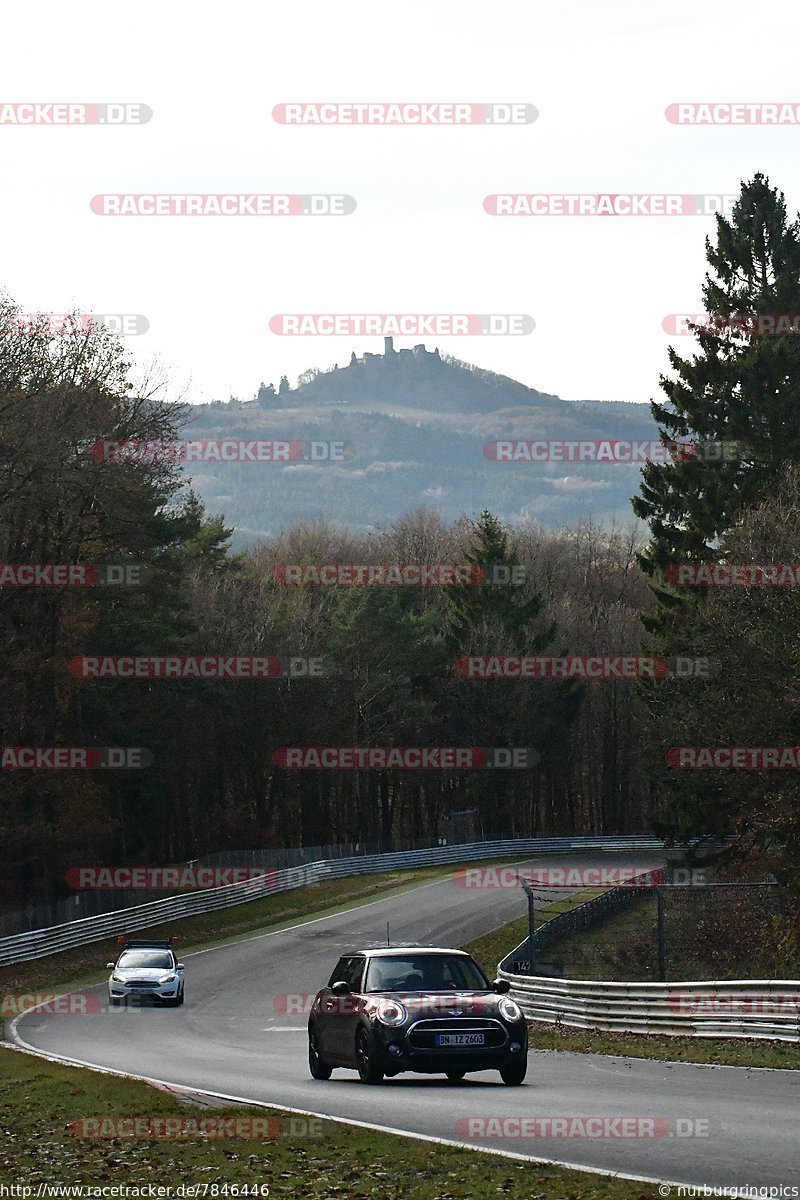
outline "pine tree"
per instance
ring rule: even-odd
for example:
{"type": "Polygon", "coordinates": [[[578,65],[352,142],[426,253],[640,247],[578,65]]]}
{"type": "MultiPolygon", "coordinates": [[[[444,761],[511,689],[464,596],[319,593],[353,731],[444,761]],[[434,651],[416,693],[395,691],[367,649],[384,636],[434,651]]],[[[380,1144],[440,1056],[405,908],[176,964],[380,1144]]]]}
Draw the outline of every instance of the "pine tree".
{"type": "Polygon", "coordinates": [[[482,584],[455,586],[446,590],[449,610],[448,639],[452,646],[470,645],[475,650],[488,634],[501,630],[505,645],[504,652],[510,653],[516,648],[533,654],[551,642],[554,632],[553,627],[533,637],[530,628],[542,610],[544,602],[539,592],[529,596],[524,582],[514,582],[513,571],[520,566],[516,551],[509,543],[508,534],[498,519],[488,510],[484,510],[475,526],[473,541],[464,556],[466,562],[484,571],[486,579],[482,584]],[[508,568],[509,582],[494,583],[495,568],[508,568]]]}
{"type": "MultiPolygon", "coordinates": [[[[660,384],[670,405],[653,402],[650,407],[666,444],[685,439],[707,445],[693,458],[675,452],[673,462],[647,464],[642,472],[641,495],[631,500],[636,515],[649,522],[653,538],[640,563],[651,575],[671,563],[707,561],[715,556],[720,538],[736,524],[742,512],[774,492],[786,463],[800,459],[800,337],[791,333],[769,336],[775,315],[800,313],[800,222],[788,221],[784,196],[760,173],[743,186],[730,218],[717,216],[716,244],[706,238],[707,273],[703,293],[709,324],[693,327],[699,351],[687,360],[670,347],[669,360],[678,378],[661,377],[660,384]],[[714,458],[711,446],[723,446],[724,460],[714,458]]],[[[669,595],[658,592],[664,603],[669,595]]]]}
{"type": "Polygon", "coordinates": [[[233,566],[239,561],[231,558],[229,554],[231,536],[234,528],[225,526],[224,518],[221,514],[208,516],[202,502],[190,487],[180,513],[183,523],[183,536],[182,543],[184,553],[189,560],[202,563],[205,567],[216,570],[233,566]]]}
{"type": "Polygon", "coordinates": [[[800,313],[800,220],[789,220],[784,196],[760,173],[743,186],[729,219],[718,215],[715,243],[706,238],[707,272],[703,292],[708,324],[693,327],[698,349],[692,358],[682,358],[671,348],[668,356],[676,377],[659,381],[669,403],[650,405],[665,443],[682,440],[736,447],[735,455],[719,459],[676,457],[670,464],[649,463],[642,472],[641,495],[632,501],[635,513],[650,524],[651,541],[639,564],[658,580],[652,586],[659,603],[656,614],[643,623],[660,638],[660,652],[707,655],[723,664],[719,680],[670,680],[647,686],[653,736],[653,765],[667,808],[662,831],[688,835],[741,833],[770,824],[762,793],[772,786],[747,772],[733,772],[736,780],[722,779],[717,771],[674,771],[663,768],[665,750],[676,745],[780,744],[782,735],[771,732],[784,714],[757,704],[742,708],[743,698],[753,695],[753,679],[766,669],[756,661],[746,671],[736,670],[744,645],[751,650],[768,635],[772,618],[763,622],[763,608],[772,608],[773,597],[721,596],[718,589],[666,590],[659,579],[670,564],[726,560],[764,562],[770,557],[751,557],[740,534],[749,527],[760,504],[779,493],[787,468],[800,459],[800,338],[791,332],[792,314],[800,313]],[[738,625],[732,615],[747,612],[738,625]]]}

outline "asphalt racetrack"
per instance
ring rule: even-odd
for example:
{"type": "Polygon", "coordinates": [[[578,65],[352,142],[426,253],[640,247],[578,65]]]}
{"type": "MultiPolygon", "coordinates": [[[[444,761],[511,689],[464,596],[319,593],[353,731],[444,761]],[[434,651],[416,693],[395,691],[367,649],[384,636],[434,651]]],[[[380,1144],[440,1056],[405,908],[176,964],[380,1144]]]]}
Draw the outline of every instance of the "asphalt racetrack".
{"type": "MultiPolygon", "coordinates": [[[[518,889],[464,889],[449,878],[275,933],[256,936],[218,948],[186,954],[186,1004],[179,1010],[135,1006],[109,1009],[102,987],[100,1012],[85,1016],[53,1015],[32,1011],[14,1021],[10,1036],[21,1045],[78,1062],[114,1069],[172,1084],[515,1154],[657,1180],[729,1187],[800,1184],[800,1072],[688,1065],[536,1050],[533,1042],[525,1086],[505,1087],[496,1072],[478,1073],[455,1085],[438,1076],[401,1075],[377,1088],[361,1085],[355,1072],[336,1070],[329,1082],[312,1081],[307,1066],[305,998],[325,983],[341,952],[384,942],[388,920],[393,944],[412,942],[457,946],[525,913],[524,898],[518,889]],[[519,1137],[517,1117],[654,1117],[663,1137],[519,1137]],[[502,1119],[483,1126],[469,1125],[469,1119],[502,1119]]],[[[599,854],[538,858],[535,865],[659,866],[658,854],[599,854]]],[[[484,963],[491,975],[497,964],[484,963]]]]}

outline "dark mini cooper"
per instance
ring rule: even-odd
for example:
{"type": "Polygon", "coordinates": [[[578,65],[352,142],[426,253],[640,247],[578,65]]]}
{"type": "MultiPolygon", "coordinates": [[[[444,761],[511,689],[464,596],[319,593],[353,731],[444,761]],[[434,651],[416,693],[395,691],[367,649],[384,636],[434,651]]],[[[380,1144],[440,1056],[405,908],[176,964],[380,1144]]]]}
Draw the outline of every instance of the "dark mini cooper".
{"type": "Polygon", "coordinates": [[[463,951],[428,947],[365,949],[341,957],[327,984],[315,997],[308,1024],[310,1074],[317,1080],[328,1080],[334,1068],[357,1068],[362,1082],[373,1085],[402,1072],[441,1073],[458,1082],[469,1072],[497,1069],[506,1085],[520,1085],[527,1072],[527,1026],[521,1009],[508,994],[508,981],[489,981],[473,958],[463,951]]]}

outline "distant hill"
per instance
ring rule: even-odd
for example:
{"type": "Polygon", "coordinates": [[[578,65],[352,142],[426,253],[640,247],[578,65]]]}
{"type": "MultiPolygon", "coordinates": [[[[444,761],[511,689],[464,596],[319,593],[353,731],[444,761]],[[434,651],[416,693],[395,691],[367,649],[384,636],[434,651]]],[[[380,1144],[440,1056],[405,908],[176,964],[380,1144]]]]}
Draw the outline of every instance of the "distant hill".
{"type": "Polygon", "coordinates": [[[394,350],[392,338],[385,338],[385,354],[366,353],[358,358],[353,351],[349,364],[322,372],[310,371],[301,376],[296,390],[285,385],[276,393],[263,383],[259,390],[257,404],[268,408],[321,404],[349,404],[376,401],[444,412],[467,413],[493,411],[504,407],[530,405],[542,406],[562,404],[558,397],[539,392],[509,378],[439,354],[438,348],[430,351],[420,344],[412,348],[394,350]]]}
{"type": "Polygon", "coordinates": [[[353,356],[346,367],[304,373],[293,390],[284,379],[278,389],[262,384],[255,401],[195,405],[186,438],[286,439],[346,442],[351,458],[339,463],[205,463],[190,469],[194,487],[212,513],[222,512],[235,530],[234,546],[240,548],[302,520],[321,517],[359,530],[383,524],[422,504],[439,510],[446,520],[487,507],[509,522],[537,520],[549,528],[570,524],[590,516],[599,521],[632,521],[629,499],[638,489],[639,467],[616,463],[495,463],[484,456],[484,444],[497,439],[566,440],[632,439],[658,440],[648,405],[605,402],[570,402],[421,347],[395,352],[389,338],[385,355],[353,356]]]}

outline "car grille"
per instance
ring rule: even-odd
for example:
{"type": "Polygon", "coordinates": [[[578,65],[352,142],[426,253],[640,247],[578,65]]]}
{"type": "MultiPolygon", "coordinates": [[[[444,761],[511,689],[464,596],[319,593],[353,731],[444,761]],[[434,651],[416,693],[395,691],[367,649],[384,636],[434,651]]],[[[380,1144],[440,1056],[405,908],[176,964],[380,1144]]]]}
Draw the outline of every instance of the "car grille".
{"type": "Polygon", "coordinates": [[[453,1033],[480,1032],[484,1034],[484,1046],[464,1046],[455,1048],[461,1051],[479,1051],[488,1048],[498,1048],[503,1046],[507,1039],[506,1030],[499,1021],[486,1018],[444,1018],[422,1020],[412,1025],[407,1034],[408,1045],[413,1049],[428,1050],[439,1050],[435,1043],[435,1034],[444,1032],[453,1033]]]}
{"type": "Polygon", "coordinates": [[[156,989],[160,986],[157,982],[146,980],[140,980],[130,979],[126,981],[126,986],[131,987],[152,989],[156,989]]]}

